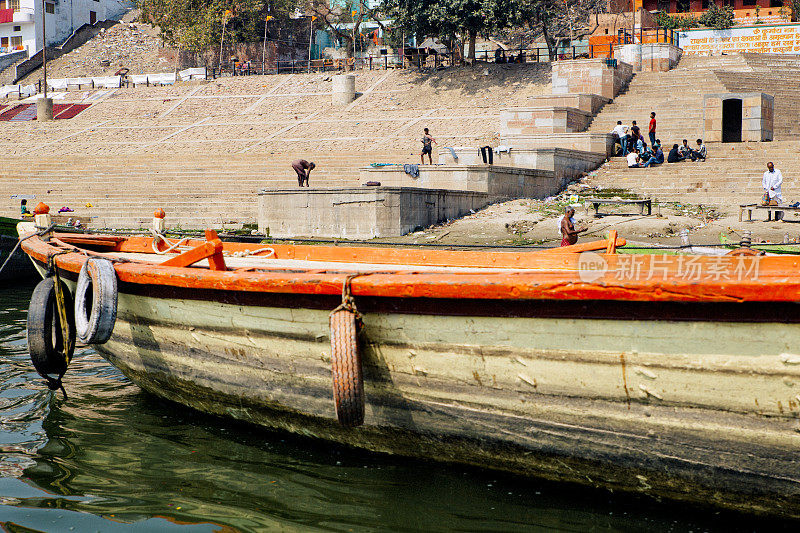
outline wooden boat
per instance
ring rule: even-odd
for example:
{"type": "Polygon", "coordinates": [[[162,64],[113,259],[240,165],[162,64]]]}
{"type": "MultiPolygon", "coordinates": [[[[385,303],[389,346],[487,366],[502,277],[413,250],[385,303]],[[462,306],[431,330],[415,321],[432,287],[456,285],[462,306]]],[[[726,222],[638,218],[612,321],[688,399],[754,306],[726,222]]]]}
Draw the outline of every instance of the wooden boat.
{"type": "MultiPolygon", "coordinates": [[[[800,518],[800,257],[623,255],[614,253],[617,240],[542,252],[474,252],[358,247],[224,244],[212,238],[186,241],[172,253],[157,255],[153,249],[166,244],[147,237],[57,234],[25,240],[22,246],[43,274],[50,257],[72,291],[87,256],[111,259],[118,282],[117,320],[109,341],[95,348],[144,390],[203,411],[375,451],[476,465],[522,474],[786,517],[800,518]],[[342,305],[343,294],[352,298],[363,321],[360,349],[366,405],[363,425],[348,428],[338,422],[332,391],[331,311],[342,305]]],[[[34,230],[21,226],[21,235],[34,230]]]]}
{"type": "Polygon", "coordinates": [[[14,250],[19,240],[16,227],[21,220],[7,217],[0,217],[0,268],[9,259],[9,255],[14,251],[13,255],[5,266],[0,272],[0,282],[7,281],[16,281],[26,279],[35,279],[37,274],[30,261],[21,249],[14,250]]]}

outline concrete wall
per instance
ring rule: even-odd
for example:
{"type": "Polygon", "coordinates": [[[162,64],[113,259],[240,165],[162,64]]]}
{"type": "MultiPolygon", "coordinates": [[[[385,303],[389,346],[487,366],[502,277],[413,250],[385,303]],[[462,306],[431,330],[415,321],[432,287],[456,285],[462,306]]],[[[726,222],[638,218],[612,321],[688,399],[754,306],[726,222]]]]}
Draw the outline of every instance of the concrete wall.
{"type": "Polygon", "coordinates": [[[519,135],[524,134],[565,133],[579,132],[584,131],[592,119],[592,114],[572,107],[518,107],[500,110],[500,128],[501,134],[519,135]]]}
{"type": "Polygon", "coordinates": [[[403,235],[421,228],[456,218],[488,205],[489,199],[488,194],[479,192],[397,187],[365,187],[318,189],[284,189],[259,191],[258,230],[275,237],[308,237],[362,239],[403,235]]]}
{"type": "Polygon", "coordinates": [[[615,57],[618,57],[622,61],[628,63],[632,66],[633,72],[665,72],[675,67],[681,56],[681,49],[673,45],[664,43],[637,43],[635,44],[615,45],[614,50],[615,57]]]}
{"type": "Polygon", "coordinates": [[[544,95],[532,96],[528,98],[532,107],[558,107],[575,108],[587,113],[594,115],[598,113],[603,106],[611,101],[609,98],[594,94],[561,94],[557,95],[544,95]]]}
{"type": "Polygon", "coordinates": [[[419,178],[413,178],[404,172],[402,166],[392,166],[376,168],[361,168],[360,175],[360,182],[375,181],[380,182],[383,186],[406,187],[415,187],[488,193],[491,202],[520,198],[542,198],[560,191],[563,183],[555,177],[552,171],[523,168],[516,168],[496,165],[490,166],[482,165],[424,165],[419,167],[419,178]]]}
{"type": "MultiPolygon", "coordinates": [[[[593,170],[607,160],[605,154],[559,148],[541,148],[537,149],[511,148],[509,152],[502,152],[494,155],[494,164],[498,165],[552,171],[556,179],[566,184],[586,172],[593,170]]],[[[449,149],[440,149],[438,153],[438,163],[446,165],[478,165],[483,163],[478,149],[469,147],[457,147],[453,149],[458,157],[456,161],[449,149]]]]}
{"type": "Polygon", "coordinates": [[[613,62],[602,59],[586,59],[584,60],[560,61],[552,63],[552,94],[558,94],[579,93],[600,95],[606,98],[613,99],[628,83],[632,76],[633,70],[631,65],[618,60],[615,67],[613,62]]]}
{"type": "Polygon", "coordinates": [[[0,72],[4,71],[4,70],[18,61],[27,57],[27,51],[25,50],[7,54],[0,55],[0,72]]]}
{"type": "Polygon", "coordinates": [[[587,152],[591,152],[611,156],[613,151],[613,139],[610,134],[583,132],[579,133],[566,133],[555,136],[551,134],[519,135],[501,135],[500,144],[519,149],[556,148],[556,147],[587,152]]]}
{"type": "Polygon", "coordinates": [[[714,142],[722,142],[723,118],[723,101],[729,99],[742,99],[742,141],[773,141],[774,101],[773,96],[763,93],[721,93],[704,95],[704,117],[705,135],[704,140],[714,142]]]}

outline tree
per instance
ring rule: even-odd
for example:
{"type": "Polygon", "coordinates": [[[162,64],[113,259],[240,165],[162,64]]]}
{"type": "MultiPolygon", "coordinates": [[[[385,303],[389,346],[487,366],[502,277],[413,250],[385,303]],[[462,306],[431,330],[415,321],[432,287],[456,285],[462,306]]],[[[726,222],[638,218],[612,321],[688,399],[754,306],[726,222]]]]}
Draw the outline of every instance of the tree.
{"type": "Polygon", "coordinates": [[[465,35],[469,45],[468,58],[475,60],[475,45],[478,34],[488,35],[491,31],[507,26],[515,17],[517,3],[513,0],[384,0],[382,7],[390,17],[394,19],[393,29],[405,31],[418,36],[436,36],[442,40],[451,41],[458,35],[465,35]]]}
{"type": "Polygon", "coordinates": [[[559,37],[568,36],[572,41],[575,37],[575,29],[586,27],[590,22],[593,15],[605,12],[608,3],[603,0],[517,0],[518,6],[516,13],[519,22],[527,24],[533,29],[539,30],[548,48],[549,55],[551,60],[555,59],[559,37]]]}
{"type": "Polygon", "coordinates": [[[354,3],[348,5],[347,3],[335,4],[327,0],[305,0],[302,5],[306,12],[317,16],[327,28],[329,32],[338,39],[350,44],[345,47],[348,56],[355,55],[357,39],[360,34],[360,30],[365,21],[376,21],[382,29],[386,29],[381,20],[380,11],[376,9],[370,9],[366,4],[366,0],[349,0],[354,3]],[[342,27],[347,24],[352,24],[351,30],[342,27]]]}
{"type": "MultiPolygon", "coordinates": [[[[263,27],[266,5],[264,0],[137,0],[141,12],[140,19],[160,28],[163,42],[184,50],[199,52],[207,50],[213,45],[220,42],[224,24],[228,33],[234,41],[259,41],[259,33],[263,27]]],[[[278,0],[283,2],[276,6],[274,1],[270,4],[273,9],[277,8],[289,9],[291,5],[290,0],[278,0]]]]}

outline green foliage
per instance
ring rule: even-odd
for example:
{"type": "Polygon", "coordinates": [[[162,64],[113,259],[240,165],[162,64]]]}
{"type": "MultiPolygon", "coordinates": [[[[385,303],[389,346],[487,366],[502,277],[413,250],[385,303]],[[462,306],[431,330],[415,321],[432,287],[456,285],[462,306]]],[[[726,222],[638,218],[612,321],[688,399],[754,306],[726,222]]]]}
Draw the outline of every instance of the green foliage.
{"type": "Polygon", "coordinates": [[[735,25],[734,18],[734,9],[730,6],[719,7],[715,4],[710,4],[709,8],[706,11],[699,19],[699,22],[706,27],[717,29],[726,29],[735,25]]]}
{"type": "MultiPolygon", "coordinates": [[[[226,40],[242,42],[257,41],[263,38],[264,18],[265,14],[265,0],[138,0],[138,5],[141,11],[140,19],[160,28],[162,38],[167,44],[187,50],[200,52],[219,42],[224,24],[226,29],[226,40]]],[[[288,12],[295,5],[291,0],[280,0],[271,3],[272,13],[288,12]]]]}
{"type": "Polygon", "coordinates": [[[707,10],[699,18],[692,16],[678,16],[660,12],[655,15],[655,20],[660,27],[667,29],[679,29],[683,30],[703,26],[716,29],[726,29],[735,25],[733,8],[729,6],[720,7],[715,4],[711,4],[707,10]]]}
{"type": "Polygon", "coordinates": [[[661,12],[660,12],[655,15],[655,20],[658,25],[663,28],[673,30],[679,29],[682,30],[693,28],[700,26],[700,22],[695,16],[676,16],[661,12]]]}
{"type": "Polygon", "coordinates": [[[461,34],[473,36],[481,34],[486,35],[497,29],[505,27],[514,19],[518,9],[518,3],[513,0],[384,0],[381,7],[394,22],[393,27],[397,30],[401,29],[408,33],[415,33],[419,36],[438,36],[442,38],[449,38],[461,34]]]}

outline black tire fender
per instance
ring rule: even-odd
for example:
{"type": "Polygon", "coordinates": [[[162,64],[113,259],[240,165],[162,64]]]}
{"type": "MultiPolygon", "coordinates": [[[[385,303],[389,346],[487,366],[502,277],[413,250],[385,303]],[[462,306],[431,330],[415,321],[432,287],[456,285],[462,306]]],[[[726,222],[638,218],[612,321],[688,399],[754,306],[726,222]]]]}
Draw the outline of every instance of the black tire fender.
{"type": "MultiPolygon", "coordinates": [[[[66,371],[69,361],[64,351],[65,347],[59,314],[57,309],[55,289],[55,277],[46,277],[35,287],[30,301],[27,320],[27,335],[30,358],[38,373],[48,381],[60,378],[66,371]]],[[[72,295],[63,280],[61,284],[65,300],[67,311],[70,340],[70,344],[74,345],[75,335],[75,325],[72,313],[72,295]]]]}

